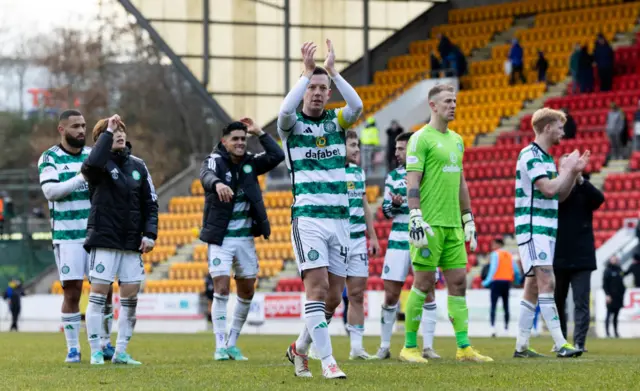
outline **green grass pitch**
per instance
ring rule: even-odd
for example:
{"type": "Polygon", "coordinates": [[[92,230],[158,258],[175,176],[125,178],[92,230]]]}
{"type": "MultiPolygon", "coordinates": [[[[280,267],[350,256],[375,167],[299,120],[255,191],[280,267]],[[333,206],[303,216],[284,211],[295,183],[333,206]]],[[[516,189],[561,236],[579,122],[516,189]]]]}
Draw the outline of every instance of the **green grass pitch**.
{"type": "MultiPolygon", "coordinates": [[[[319,361],[312,361],[310,365],[314,379],[298,379],[293,376],[293,367],[284,356],[287,345],[293,340],[293,336],[240,336],[239,345],[249,360],[245,362],[213,362],[213,336],[208,333],[189,335],[134,334],[129,351],[134,358],[143,362],[141,367],[114,366],[110,362],[101,367],[90,367],[86,334],[81,334],[83,362],[79,364],[64,364],[65,345],[63,333],[0,333],[0,374],[2,390],[198,390],[271,390],[326,389],[337,390],[339,386],[349,390],[416,390],[432,389],[449,390],[625,390],[640,389],[640,340],[599,340],[592,338],[588,343],[589,352],[577,359],[560,359],[553,357],[535,360],[511,359],[515,340],[509,339],[471,339],[481,353],[494,357],[495,363],[459,363],[455,361],[455,340],[451,338],[436,338],[435,345],[443,360],[432,360],[426,365],[401,363],[394,358],[390,360],[363,362],[348,361],[349,340],[345,337],[333,337],[334,354],[349,379],[326,381],[322,376],[319,361]]],[[[547,353],[553,344],[545,337],[532,339],[532,346],[542,353],[547,353]]],[[[365,337],[365,346],[370,353],[375,353],[379,338],[365,337]]],[[[396,335],[392,345],[392,353],[396,358],[402,343],[402,336],[396,335]]]]}

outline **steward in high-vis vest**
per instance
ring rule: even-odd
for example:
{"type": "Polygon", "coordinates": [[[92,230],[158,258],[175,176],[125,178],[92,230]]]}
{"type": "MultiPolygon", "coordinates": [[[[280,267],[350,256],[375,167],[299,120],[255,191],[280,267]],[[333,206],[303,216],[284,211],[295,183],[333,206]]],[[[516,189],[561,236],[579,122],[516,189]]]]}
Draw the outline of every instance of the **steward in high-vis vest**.
{"type": "Polygon", "coordinates": [[[490,287],[491,297],[490,319],[492,328],[492,336],[496,337],[495,317],[498,298],[502,298],[505,317],[505,335],[508,330],[509,322],[509,293],[511,285],[515,282],[519,282],[521,277],[519,267],[513,258],[511,253],[503,249],[504,243],[502,237],[496,237],[492,242],[492,252],[490,256],[489,270],[487,275],[482,284],[485,287],[490,287]]]}

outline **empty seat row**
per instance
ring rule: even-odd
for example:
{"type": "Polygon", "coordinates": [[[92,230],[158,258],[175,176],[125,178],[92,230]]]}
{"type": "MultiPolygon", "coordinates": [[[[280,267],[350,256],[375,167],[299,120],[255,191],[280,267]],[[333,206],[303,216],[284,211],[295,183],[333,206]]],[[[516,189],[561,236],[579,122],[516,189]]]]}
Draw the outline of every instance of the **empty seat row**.
{"type": "Polygon", "coordinates": [[[516,31],[515,35],[520,42],[541,41],[563,39],[574,36],[586,36],[591,35],[595,36],[600,33],[605,32],[610,32],[627,31],[632,28],[634,21],[634,17],[628,17],[624,19],[619,19],[605,20],[597,24],[590,22],[576,24],[572,24],[561,26],[555,25],[516,31]]]}
{"type": "Polygon", "coordinates": [[[160,230],[188,229],[195,227],[200,227],[202,222],[202,213],[176,214],[178,213],[160,213],[158,217],[158,225],[160,230]]]}
{"type": "MultiPolygon", "coordinates": [[[[496,144],[498,146],[510,146],[515,145],[521,147],[531,143],[535,137],[534,133],[530,130],[526,131],[515,131],[502,133],[498,136],[496,144]]],[[[607,138],[604,130],[592,131],[587,131],[580,128],[576,134],[576,140],[591,140],[591,142],[599,142],[607,138]]]]}
{"type": "Polygon", "coordinates": [[[554,12],[622,3],[624,0],[522,0],[502,4],[490,5],[478,7],[465,8],[452,10],[448,12],[449,23],[465,23],[509,17],[521,16],[535,14],[540,17],[543,13],[554,12]]]}
{"type": "Polygon", "coordinates": [[[463,24],[447,25],[434,26],[431,30],[432,37],[436,38],[441,34],[445,35],[453,39],[460,37],[469,37],[496,33],[508,29],[513,23],[513,18],[509,17],[507,18],[488,21],[476,22],[463,24]]]}
{"type": "Polygon", "coordinates": [[[548,26],[552,27],[562,25],[569,25],[585,23],[597,23],[610,20],[619,20],[632,18],[633,19],[637,18],[640,8],[638,3],[625,4],[603,7],[552,13],[537,15],[535,19],[535,27],[543,27],[548,26]]]}
{"type": "Polygon", "coordinates": [[[627,88],[621,90],[615,89],[614,92],[603,92],[583,94],[558,98],[552,98],[545,101],[545,107],[557,109],[565,107],[572,111],[587,111],[591,112],[594,109],[602,109],[609,110],[611,101],[622,107],[636,107],[640,98],[640,78],[636,79],[629,79],[627,88]],[[631,83],[635,84],[632,89],[631,83]]]}
{"type": "Polygon", "coordinates": [[[604,189],[607,195],[611,192],[623,191],[626,192],[633,190],[640,190],[640,172],[632,172],[628,173],[611,174],[607,175],[604,185],[604,189]]]}
{"type": "Polygon", "coordinates": [[[142,254],[142,260],[146,263],[158,263],[166,261],[169,258],[176,254],[176,246],[174,245],[164,246],[158,245],[154,247],[153,251],[148,253],[142,254]]]}
{"type": "Polygon", "coordinates": [[[162,230],[158,232],[158,237],[156,241],[156,245],[163,246],[178,246],[190,243],[198,237],[199,233],[199,228],[191,228],[193,229],[171,230],[162,230]]]}
{"type": "MultiPolygon", "coordinates": [[[[510,82],[510,76],[503,73],[496,74],[473,76],[463,76],[460,81],[465,88],[479,89],[483,89],[507,87],[510,82]]],[[[565,79],[567,74],[567,69],[557,68],[555,69],[550,69],[547,73],[547,80],[553,83],[561,81],[565,79]]],[[[538,76],[536,71],[525,69],[525,76],[528,84],[537,83],[538,79],[538,76]]]]}
{"type": "Polygon", "coordinates": [[[457,102],[459,106],[476,105],[481,105],[499,102],[521,102],[525,100],[532,100],[537,98],[545,92],[546,88],[545,82],[532,84],[509,86],[505,86],[497,88],[492,88],[468,90],[463,90],[457,93],[457,102]]]}

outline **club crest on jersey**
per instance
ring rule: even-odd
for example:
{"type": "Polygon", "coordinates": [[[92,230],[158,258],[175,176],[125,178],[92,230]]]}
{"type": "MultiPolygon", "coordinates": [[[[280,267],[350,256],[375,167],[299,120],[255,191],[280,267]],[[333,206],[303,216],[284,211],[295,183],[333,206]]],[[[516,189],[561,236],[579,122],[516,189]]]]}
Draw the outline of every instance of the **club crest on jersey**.
{"type": "Polygon", "coordinates": [[[252,172],[252,166],[247,164],[248,165],[244,165],[243,168],[244,173],[248,174],[252,172]]]}
{"type": "Polygon", "coordinates": [[[358,171],[354,173],[354,175],[357,181],[362,181],[363,177],[362,179],[362,173],[358,171]]]}
{"type": "Polygon", "coordinates": [[[140,177],[140,173],[136,170],[135,170],[132,172],[132,176],[134,180],[139,181],[141,176],[140,177]]]}
{"type": "Polygon", "coordinates": [[[336,131],[336,127],[335,123],[331,122],[325,122],[323,126],[326,133],[332,133],[336,131]]]}
{"type": "Polygon", "coordinates": [[[318,260],[319,256],[319,252],[317,250],[313,249],[311,249],[308,253],[307,255],[310,261],[314,261],[318,260]]]}
{"type": "Polygon", "coordinates": [[[317,137],[316,140],[316,146],[319,148],[323,148],[326,146],[327,140],[325,137],[317,137]]]}

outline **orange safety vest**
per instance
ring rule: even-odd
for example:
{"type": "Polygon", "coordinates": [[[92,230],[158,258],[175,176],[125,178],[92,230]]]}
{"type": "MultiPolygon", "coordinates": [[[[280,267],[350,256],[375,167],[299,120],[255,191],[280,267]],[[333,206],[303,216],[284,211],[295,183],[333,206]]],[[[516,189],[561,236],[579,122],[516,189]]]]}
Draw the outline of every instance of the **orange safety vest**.
{"type": "Polygon", "coordinates": [[[496,252],[498,256],[498,266],[492,280],[509,281],[514,281],[515,275],[513,265],[513,260],[512,256],[509,252],[504,250],[498,249],[496,252]]]}

